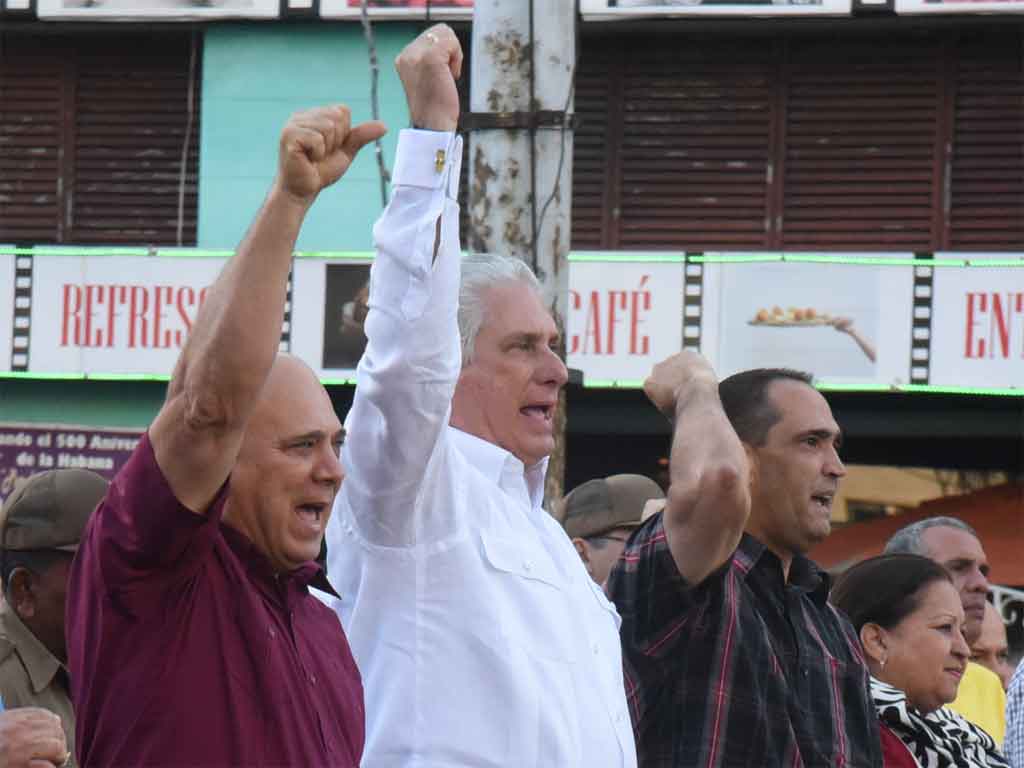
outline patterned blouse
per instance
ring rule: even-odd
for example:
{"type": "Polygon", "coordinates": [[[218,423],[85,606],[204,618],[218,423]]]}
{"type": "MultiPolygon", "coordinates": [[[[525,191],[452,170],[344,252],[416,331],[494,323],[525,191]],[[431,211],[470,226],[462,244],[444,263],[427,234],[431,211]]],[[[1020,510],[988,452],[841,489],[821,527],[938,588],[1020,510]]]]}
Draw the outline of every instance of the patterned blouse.
{"type": "Polygon", "coordinates": [[[871,693],[880,719],[908,748],[922,768],[1008,768],[1008,764],[995,742],[985,731],[972,724],[960,715],[946,707],[924,714],[909,705],[904,692],[871,677],[871,693]]]}

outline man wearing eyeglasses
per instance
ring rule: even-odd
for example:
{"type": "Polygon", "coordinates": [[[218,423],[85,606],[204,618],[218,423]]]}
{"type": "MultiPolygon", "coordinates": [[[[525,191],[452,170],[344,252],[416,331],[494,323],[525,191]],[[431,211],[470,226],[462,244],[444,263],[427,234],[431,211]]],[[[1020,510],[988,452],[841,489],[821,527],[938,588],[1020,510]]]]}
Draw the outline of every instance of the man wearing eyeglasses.
{"type": "Polygon", "coordinates": [[[585,482],[566,495],[562,503],[562,518],[565,529],[593,580],[603,586],[612,568],[619,558],[630,535],[640,524],[664,505],[665,494],[655,481],[645,476],[633,474],[621,474],[585,482]]]}

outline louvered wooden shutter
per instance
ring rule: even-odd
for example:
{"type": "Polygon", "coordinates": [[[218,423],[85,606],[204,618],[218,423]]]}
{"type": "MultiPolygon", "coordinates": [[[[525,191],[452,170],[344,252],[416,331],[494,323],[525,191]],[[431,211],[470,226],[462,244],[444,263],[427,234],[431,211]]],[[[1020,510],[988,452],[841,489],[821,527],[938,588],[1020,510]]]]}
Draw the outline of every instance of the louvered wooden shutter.
{"type": "Polygon", "coordinates": [[[672,248],[689,250],[720,247],[755,248],[766,245],[767,192],[773,69],[773,47],[770,39],[729,37],[712,42],[694,39],[661,40],[656,44],[634,45],[624,66],[621,162],[622,193],[620,246],[626,249],[672,248]]]}
{"type": "Polygon", "coordinates": [[[28,44],[11,35],[0,35],[0,241],[25,244],[56,239],[61,225],[59,186],[63,122],[62,118],[64,93],[63,64],[52,48],[28,44]]]}
{"type": "MultiPolygon", "coordinates": [[[[93,34],[83,32],[69,37],[4,34],[0,70],[0,241],[42,244],[46,243],[177,244],[180,172],[188,117],[189,72],[192,41],[188,32],[93,34]]],[[[195,244],[196,228],[200,72],[197,60],[193,78],[193,116],[185,163],[182,244],[195,244]]]]}
{"type": "Polygon", "coordinates": [[[834,37],[791,40],[787,95],[781,247],[792,250],[827,248],[853,250],[927,250],[932,242],[933,181],[937,162],[936,134],[940,107],[940,45],[933,39],[894,35],[871,39],[838,35],[834,37]]]}
{"type": "MultiPolygon", "coordinates": [[[[177,244],[179,189],[183,151],[189,119],[190,40],[187,35],[141,39],[128,49],[140,52],[127,58],[121,44],[114,48],[99,41],[81,42],[78,52],[76,130],[74,169],[74,198],[71,204],[71,241],[82,243],[112,243],[177,244]]],[[[198,65],[192,83],[192,115],[184,177],[183,244],[195,243],[196,231],[199,116],[198,65]]]]}
{"type": "Polygon", "coordinates": [[[584,47],[580,53],[575,80],[574,109],[578,124],[574,133],[572,193],[572,249],[596,250],[605,247],[614,248],[618,246],[618,229],[613,225],[619,214],[618,183],[619,168],[617,161],[621,137],[610,133],[611,126],[620,124],[621,74],[618,52],[599,41],[584,47]],[[615,118],[610,117],[614,108],[615,118]]]}
{"type": "Polygon", "coordinates": [[[1024,250],[1024,60],[1024,33],[1019,26],[1007,30],[963,31],[957,53],[955,119],[950,196],[949,246],[958,250],[1024,250]]]}

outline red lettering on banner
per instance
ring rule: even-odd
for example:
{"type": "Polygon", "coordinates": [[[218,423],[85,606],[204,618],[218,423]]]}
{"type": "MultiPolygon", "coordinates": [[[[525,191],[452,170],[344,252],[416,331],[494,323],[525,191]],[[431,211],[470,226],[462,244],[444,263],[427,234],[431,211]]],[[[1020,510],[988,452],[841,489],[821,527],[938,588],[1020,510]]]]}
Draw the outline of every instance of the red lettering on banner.
{"type": "Polygon", "coordinates": [[[148,322],[145,317],[149,304],[149,294],[144,286],[130,286],[129,334],[129,348],[140,346],[144,347],[148,346],[148,322]],[[136,341],[137,335],[142,338],[140,342],[136,341]],[[142,300],[136,300],[140,295],[142,300]],[[137,334],[137,328],[140,329],[137,334]]]}
{"type": "MultiPolygon", "coordinates": [[[[176,304],[179,317],[184,327],[184,332],[180,329],[175,331],[174,342],[176,347],[181,348],[187,335],[191,328],[191,320],[187,311],[183,300],[187,300],[187,306],[191,308],[195,299],[195,294],[192,288],[188,286],[185,286],[178,291],[176,304]]],[[[205,296],[205,289],[202,290],[201,296],[205,296]]]]}
{"type": "Polygon", "coordinates": [[[628,322],[629,340],[627,354],[644,356],[651,353],[650,337],[642,332],[642,327],[646,322],[646,315],[652,308],[652,294],[646,287],[651,276],[643,275],[637,289],[630,291],[614,289],[590,291],[586,298],[575,290],[570,290],[570,310],[578,317],[583,312],[584,329],[582,334],[573,333],[569,341],[569,354],[612,355],[616,353],[616,326],[628,322]]]}
{"type": "Polygon", "coordinates": [[[642,290],[648,281],[650,275],[644,275],[641,279],[638,289],[631,292],[630,337],[630,347],[629,354],[634,355],[648,355],[650,347],[649,342],[649,336],[643,335],[640,339],[640,344],[638,345],[640,318],[641,302],[643,311],[651,311],[651,295],[649,290],[642,290]]]}
{"type": "Polygon", "coordinates": [[[161,338],[161,328],[162,322],[166,316],[163,310],[164,306],[171,302],[171,294],[172,290],[170,286],[156,286],[154,290],[155,298],[153,334],[153,348],[169,348],[171,335],[170,331],[164,330],[161,338]],[[164,299],[166,293],[166,303],[164,299]]]}
{"type": "Polygon", "coordinates": [[[87,347],[98,347],[103,345],[103,335],[101,329],[96,329],[95,336],[93,332],[93,318],[95,315],[94,306],[94,294],[95,296],[95,303],[102,304],[104,297],[104,290],[103,286],[93,285],[85,285],[84,335],[84,341],[81,345],[87,347]]]}
{"type": "Polygon", "coordinates": [[[63,288],[62,313],[62,323],[61,346],[78,346],[80,342],[81,320],[80,316],[81,310],[81,290],[78,286],[64,283],[63,288]],[[69,341],[69,325],[73,322],[74,329],[69,341]],[[72,296],[74,300],[72,309],[72,296]]]}
{"type": "Polygon", "coordinates": [[[145,348],[155,349],[180,348],[185,343],[199,308],[206,296],[207,288],[197,290],[191,286],[96,284],[62,284],[61,346],[114,348],[119,338],[126,341],[128,349],[145,348]]]}
{"type": "Polygon", "coordinates": [[[1024,292],[967,292],[965,296],[965,358],[970,359],[994,358],[1009,359],[1015,354],[1024,359],[1024,292]]]}
{"type": "Polygon", "coordinates": [[[109,295],[107,319],[107,327],[108,331],[107,340],[107,347],[112,348],[115,342],[117,319],[122,314],[117,311],[117,307],[123,306],[126,300],[127,291],[126,286],[119,286],[111,285],[109,288],[109,295]]]}

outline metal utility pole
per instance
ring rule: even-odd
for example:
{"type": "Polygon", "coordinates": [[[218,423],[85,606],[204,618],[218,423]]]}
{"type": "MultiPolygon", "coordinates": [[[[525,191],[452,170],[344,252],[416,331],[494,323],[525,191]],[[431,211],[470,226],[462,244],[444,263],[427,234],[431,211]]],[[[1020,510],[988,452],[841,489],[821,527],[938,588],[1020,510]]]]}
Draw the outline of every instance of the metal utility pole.
{"type": "MultiPolygon", "coordinates": [[[[502,253],[520,258],[532,266],[541,283],[544,297],[564,340],[567,309],[573,138],[571,118],[576,56],[575,0],[475,0],[472,32],[470,112],[463,120],[469,134],[469,204],[472,226],[467,247],[472,251],[502,253]]],[[[556,415],[556,445],[550,459],[545,492],[549,507],[563,495],[565,463],[565,402],[563,393],[556,415]]]]}

